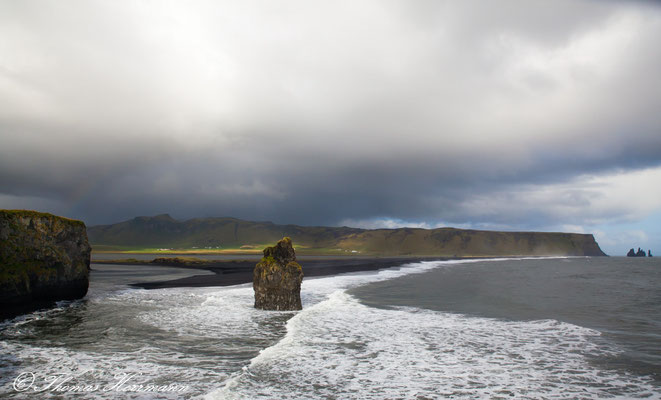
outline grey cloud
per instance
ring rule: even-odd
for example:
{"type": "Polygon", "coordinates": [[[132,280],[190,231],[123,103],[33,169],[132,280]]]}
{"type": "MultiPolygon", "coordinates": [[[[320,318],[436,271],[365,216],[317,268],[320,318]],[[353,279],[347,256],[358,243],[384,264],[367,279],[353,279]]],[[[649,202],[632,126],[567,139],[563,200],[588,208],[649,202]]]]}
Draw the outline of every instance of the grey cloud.
{"type": "MultiPolygon", "coordinates": [[[[219,215],[305,224],[328,224],[379,217],[456,223],[548,225],[549,221],[572,221],[593,205],[593,191],[572,188],[528,202],[529,192],[585,178],[661,166],[661,81],[657,72],[661,66],[657,40],[661,33],[661,8],[646,2],[585,1],[537,2],[361,2],[184,2],[74,2],[63,5],[38,1],[2,2],[0,6],[0,196],[0,206],[15,207],[40,200],[52,210],[98,224],[139,215],[169,212],[179,218],[219,215]]],[[[590,222],[623,210],[604,207],[590,222]]]]}

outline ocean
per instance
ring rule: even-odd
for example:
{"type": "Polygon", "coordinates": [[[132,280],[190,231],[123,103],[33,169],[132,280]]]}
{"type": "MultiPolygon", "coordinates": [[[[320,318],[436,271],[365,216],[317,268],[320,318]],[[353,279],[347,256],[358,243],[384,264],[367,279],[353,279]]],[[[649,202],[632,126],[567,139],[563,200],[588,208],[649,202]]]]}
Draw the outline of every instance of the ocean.
{"type": "Polygon", "coordinates": [[[83,300],[57,303],[57,307],[18,317],[0,324],[0,398],[28,398],[149,399],[153,398],[260,399],[403,399],[472,398],[541,399],[661,398],[661,259],[609,258],[500,259],[420,262],[378,271],[304,279],[302,289],[303,310],[298,312],[268,312],[254,309],[252,285],[225,287],[146,290],[130,288],[127,283],[159,279],[158,274],[167,273],[169,279],[190,275],[192,271],[173,268],[93,265],[89,295],[83,300]]]}

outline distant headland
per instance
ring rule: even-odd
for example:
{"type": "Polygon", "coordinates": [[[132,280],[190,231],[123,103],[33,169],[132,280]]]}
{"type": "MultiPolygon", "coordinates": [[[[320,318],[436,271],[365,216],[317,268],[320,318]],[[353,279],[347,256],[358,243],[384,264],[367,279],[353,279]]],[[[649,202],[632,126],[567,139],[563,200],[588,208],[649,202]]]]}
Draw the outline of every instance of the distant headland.
{"type": "Polygon", "coordinates": [[[138,217],[115,224],[88,227],[88,235],[94,251],[127,252],[210,254],[260,254],[263,248],[276,242],[283,237],[290,237],[296,244],[296,253],[304,255],[348,256],[376,256],[381,257],[406,256],[478,257],[533,256],[606,256],[591,234],[548,232],[510,232],[469,230],[450,228],[427,229],[415,228],[381,229],[366,229],[343,227],[280,225],[269,222],[255,222],[226,217],[212,218],[201,218],[179,221],[166,214],[149,217],[138,217]]]}

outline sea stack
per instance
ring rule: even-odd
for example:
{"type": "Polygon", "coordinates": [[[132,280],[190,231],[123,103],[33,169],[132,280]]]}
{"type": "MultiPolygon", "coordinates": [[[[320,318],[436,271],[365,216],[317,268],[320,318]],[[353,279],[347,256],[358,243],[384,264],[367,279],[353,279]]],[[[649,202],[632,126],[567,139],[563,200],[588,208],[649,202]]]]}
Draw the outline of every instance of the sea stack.
{"type": "Polygon", "coordinates": [[[276,310],[285,311],[302,309],[300,294],[301,283],[303,278],[303,273],[301,265],[297,263],[294,249],[290,237],[285,237],[274,246],[265,248],[263,252],[263,257],[255,267],[253,274],[253,286],[255,294],[255,308],[267,310],[276,310]]]}
{"type": "Polygon", "coordinates": [[[73,220],[46,213],[24,210],[0,210],[0,316],[5,317],[28,311],[46,303],[60,300],[81,298],[86,295],[89,283],[89,271],[91,248],[88,242],[85,224],[81,221],[73,220]]]}

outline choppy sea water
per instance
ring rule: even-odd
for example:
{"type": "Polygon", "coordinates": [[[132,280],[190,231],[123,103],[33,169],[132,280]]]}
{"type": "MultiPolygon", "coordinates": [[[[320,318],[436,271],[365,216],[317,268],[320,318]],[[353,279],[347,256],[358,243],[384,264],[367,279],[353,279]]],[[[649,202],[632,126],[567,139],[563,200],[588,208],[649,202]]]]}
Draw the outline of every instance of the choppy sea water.
{"type": "Polygon", "coordinates": [[[180,288],[148,291],[110,284],[121,276],[95,276],[87,299],[59,304],[57,308],[20,317],[0,325],[0,398],[147,398],[268,399],[499,398],[661,398],[661,263],[655,259],[583,258],[579,259],[510,259],[506,260],[425,262],[369,273],[351,274],[303,280],[302,296],[304,308],[301,312],[265,312],[252,309],[253,297],[251,285],[220,288],[180,288]]]}

